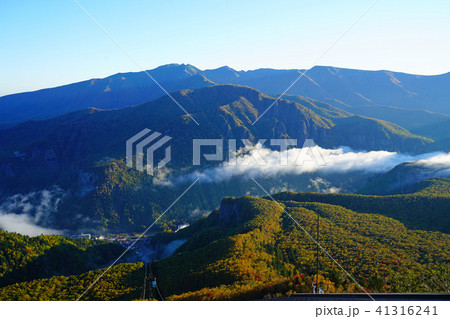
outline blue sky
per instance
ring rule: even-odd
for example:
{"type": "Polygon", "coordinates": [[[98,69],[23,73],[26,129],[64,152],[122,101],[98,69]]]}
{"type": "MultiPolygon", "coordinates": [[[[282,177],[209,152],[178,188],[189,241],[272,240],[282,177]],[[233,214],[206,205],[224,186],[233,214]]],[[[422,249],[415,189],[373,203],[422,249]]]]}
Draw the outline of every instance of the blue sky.
{"type": "MultiPolygon", "coordinates": [[[[240,0],[178,1],[164,0],[158,1],[78,0],[147,70],[168,63],[190,63],[202,69],[219,67],[225,65],[241,70],[261,68],[305,68],[310,66],[335,39],[368,7],[372,0],[320,0],[264,1],[240,0]]],[[[45,88],[97,77],[104,77],[118,72],[139,71],[138,67],[70,0],[1,0],[0,5],[0,95],[45,88]]],[[[380,0],[317,64],[373,70],[384,69],[419,74],[437,74],[450,72],[450,0],[380,0]]]]}

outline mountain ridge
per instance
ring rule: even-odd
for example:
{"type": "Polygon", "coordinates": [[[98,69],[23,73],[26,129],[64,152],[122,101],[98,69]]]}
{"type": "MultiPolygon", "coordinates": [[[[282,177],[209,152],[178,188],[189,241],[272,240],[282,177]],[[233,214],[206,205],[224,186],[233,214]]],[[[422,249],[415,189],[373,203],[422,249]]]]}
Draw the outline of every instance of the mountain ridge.
{"type": "Polygon", "coordinates": [[[104,109],[113,109],[142,104],[166,94],[146,73],[147,72],[154,78],[169,92],[191,88],[197,88],[214,84],[196,71],[194,67],[187,65],[167,65],[143,72],[118,73],[105,78],[88,80],[56,87],[21,93],[0,97],[0,127],[9,127],[28,120],[37,120],[50,118],[88,107],[92,107],[104,109]]]}
{"type": "MultiPolygon", "coordinates": [[[[78,215],[92,218],[106,227],[123,230],[138,229],[153,219],[146,211],[160,211],[163,201],[154,197],[157,178],[126,167],[124,161],[126,140],[146,127],[171,137],[172,161],[165,167],[176,175],[194,171],[192,160],[192,140],[199,138],[223,139],[225,144],[230,139],[247,139],[255,144],[260,139],[297,139],[300,148],[305,139],[313,139],[318,146],[337,147],[345,144],[356,149],[370,148],[397,151],[420,152],[432,142],[424,138],[411,135],[391,124],[358,116],[344,117],[331,106],[309,99],[303,104],[282,99],[277,100],[252,88],[234,85],[215,85],[197,89],[177,91],[173,95],[201,125],[197,125],[167,96],[137,106],[114,110],[86,109],[47,120],[26,122],[0,132],[0,195],[5,196],[45,189],[57,185],[70,193],[58,213],[58,228],[71,229],[82,224],[74,221],[78,215]],[[145,203],[135,212],[136,207],[133,203],[142,201],[134,197],[138,195],[153,199],[145,203]],[[258,116],[275,101],[274,105],[259,121],[252,125],[258,116]],[[372,129],[359,130],[359,126],[368,126],[372,129]],[[317,114],[314,110],[321,111],[322,115],[317,114]],[[353,125],[358,134],[351,130],[353,125]]],[[[159,187],[157,192],[165,194],[162,198],[170,200],[178,189],[163,189],[159,187]]],[[[211,194],[206,207],[214,205],[217,195],[211,194]]],[[[224,194],[225,185],[218,185],[218,194],[224,194]]],[[[220,164],[209,162],[205,167],[211,167],[220,164]]],[[[204,202],[202,198],[195,198],[195,203],[204,202]]]]}
{"type": "MultiPolygon", "coordinates": [[[[92,79],[47,89],[9,95],[0,97],[0,128],[10,127],[21,122],[28,120],[49,118],[87,107],[93,107],[105,109],[118,108],[140,104],[164,96],[164,91],[148,77],[147,72],[169,92],[173,92],[183,89],[193,89],[218,84],[235,84],[252,87],[266,94],[280,94],[301,75],[302,70],[292,69],[288,70],[264,69],[237,71],[226,66],[215,69],[201,70],[189,64],[167,64],[148,71],[118,73],[101,79],[92,79]]],[[[370,71],[318,66],[312,69],[286,93],[293,95],[299,95],[326,102],[341,108],[347,106],[347,110],[354,113],[351,108],[369,104],[374,106],[385,105],[410,109],[422,109],[449,114],[447,102],[450,96],[446,89],[450,83],[450,73],[432,76],[423,76],[387,71],[370,71]]]]}

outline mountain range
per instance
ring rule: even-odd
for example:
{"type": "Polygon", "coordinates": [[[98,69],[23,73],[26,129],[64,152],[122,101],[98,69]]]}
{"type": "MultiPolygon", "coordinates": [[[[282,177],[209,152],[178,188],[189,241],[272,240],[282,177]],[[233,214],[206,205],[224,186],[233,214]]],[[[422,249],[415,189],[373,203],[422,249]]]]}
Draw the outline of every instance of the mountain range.
{"type": "MultiPolygon", "coordinates": [[[[164,91],[144,72],[120,73],[102,79],[92,79],[85,81],[52,88],[0,97],[0,127],[7,127],[24,121],[46,119],[90,107],[101,109],[114,109],[141,104],[165,95],[164,91]]],[[[146,72],[158,80],[156,81],[169,92],[185,89],[198,88],[213,84],[210,80],[206,79],[197,69],[191,66],[167,65],[146,72]]]]}
{"type": "MultiPolygon", "coordinates": [[[[310,291],[315,279],[326,292],[361,292],[362,287],[370,292],[448,292],[450,179],[450,116],[448,106],[450,75],[419,76],[387,71],[366,71],[317,66],[302,76],[305,70],[272,70],[237,71],[227,67],[210,70],[200,70],[190,65],[171,64],[144,72],[125,73],[44,90],[0,97],[0,300],[74,300],[83,294],[83,300],[126,300],[143,298],[150,292],[148,271],[158,278],[158,290],[153,289],[154,297],[172,300],[234,300],[271,298],[310,291]],[[170,138],[171,161],[152,176],[127,166],[125,160],[125,142],[146,127],[170,138]],[[96,282],[103,268],[125,249],[116,243],[45,235],[30,237],[12,233],[26,230],[33,234],[128,233],[144,231],[153,224],[152,232],[142,245],[154,252],[142,259],[152,264],[134,263],[139,254],[131,254],[127,262],[106,269],[110,272],[96,282]],[[203,162],[199,167],[193,163],[193,139],[221,139],[225,145],[236,139],[239,159],[255,155],[260,141],[266,141],[263,156],[270,164],[234,167],[218,161],[203,162]],[[279,165],[271,160],[284,151],[266,142],[272,139],[297,139],[297,147],[284,152],[300,152],[303,141],[312,139],[319,147],[314,149],[329,162],[322,167],[279,165]],[[305,231],[312,235],[358,282],[349,279],[309,238],[305,231]],[[278,96],[301,75],[300,79],[283,97],[278,96]],[[170,92],[169,97],[149,76],[170,92]],[[172,247],[171,253],[160,253],[164,247],[172,247]],[[85,295],[86,290],[93,281],[97,284],[85,295]],[[248,140],[253,146],[244,147],[242,139],[248,140]],[[320,274],[316,274],[316,261],[320,262],[320,274]]],[[[165,155],[164,148],[154,152],[155,160],[165,155]]]]}
{"type": "MultiPolygon", "coordinates": [[[[297,79],[302,75],[305,70],[291,70],[259,69],[251,71],[239,71],[226,67],[203,71],[191,65],[170,64],[143,72],[117,74],[101,79],[94,79],[54,88],[0,97],[0,126],[6,127],[23,121],[49,118],[87,107],[93,107],[103,109],[120,108],[143,103],[164,95],[165,93],[148,75],[152,76],[166,91],[171,92],[183,89],[193,89],[214,84],[237,84],[251,87],[267,94],[281,94],[297,79]]],[[[305,96],[328,103],[341,108],[352,109],[352,113],[369,116],[373,115],[370,106],[384,117],[374,116],[381,119],[388,120],[401,110],[405,113],[409,110],[427,110],[441,114],[410,113],[424,116],[429,120],[441,121],[450,114],[448,102],[450,95],[447,89],[450,84],[450,73],[433,76],[423,76],[387,71],[371,71],[355,70],[331,67],[317,66],[310,70],[288,90],[288,94],[305,96]]]]}
{"type": "MultiPolygon", "coordinates": [[[[398,152],[410,154],[450,150],[447,115],[417,109],[404,101],[400,108],[376,105],[359,107],[354,97],[339,102],[320,96],[325,102],[304,96],[288,94],[279,99],[273,93],[280,89],[275,86],[301,71],[267,69],[244,72],[224,68],[202,71],[190,65],[166,65],[148,72],[172,91],[171,96],[185,108],[189,115],[180,109],[145,73],[126,73],[99,80],[87,81],[56,88],[8,96],[0,98],[0,112],[4,112],[3,123],[10,127],[0,130],[0,198],[59,187],[67,192],[57,214],[51,218],[60,228],[87,227],[102,225],[101,229],[139,230],[153,220],[153,216],[164,209],[164,203],[174,199],[179,187],[165,188],[158,184],[159,179],[128,168],[124,165],[124,153],[125,141],[143,129],[148,128],[171,137],[172,160],[165,169],[175,177],[197,172],[192,163],[192,139],[219,138],[225,141],[247,139],[255,144],[261,139],[297,139],[299,148],[306,139],[313,139],[315,143],[324,148],[350,147],[357,150],[398,152]],[[411,131],[392,122],[352,112],[373,107],[385,110],[384,116],[399,122],[410,123],[411,131]],[[31,113],[35,119],[12,125],[26,119],[31,113]],[[255,86],[265,90],[268,94],[242,84],[255,86]],[[23,117],[9,120],[8,113],[23,117]],[[218,82],[228,82],[240,84],[215,84],[218,82]]],[[[185,216],[202,206],[207,210],[216,207],[224,195],[240,196],[245,194],[248,184],[239,179],[212,187],[200,186],[209,199],[198,196],[173,216],[185,216]]],[[[325,74],[322,78],[325,86],[327,76],[338,76],[345,83],[371,77],[384,83],[381,87],[388,92],[397,92],[399,85],[385,72],[354,71],[319,67],[310,71],[312,75],[325,74]],[[389,83],[396,86],[390,91],[385,86],[389,83]]],[[[370,175],[363,171],[352,172],[346,183],[340,174],[327,174],[327,180],[331,179],[347,192],[353,192],[363,188],[370,175]]],[[[287,177],[289,186],[298,191],[308,190],[318,177],[324,184],[323,176],[305,174],[301,177],[287,177]]],[[[420,77],[415,82],[409,77],[405,77],[410,83],[429,83],[420,77]]],[[[201,168],[216,167],[221,163],[209,162],[201,168]]],[[[190,221],[188,217],[176,217],[177,221],[190,221]]],[[[173,227],[173,222],[168,222],[164,227],[173,227]]],[[[443,82],[446,76],[438,76],[443,82]]]]}
{"type": "MultiPolygon", "coordinates": [[[[9,177],[32,176],[25,171],[38,169],[42,172],[55,171],[75,165],[80,169],[92,166],[106,158],[123,158],[124,142],[143,128],[147,127],[172,137],[174,142],[171,165],[186,166],[192,160],[192,149],[186,146],[191,144],[194,138],[248,139],[256,143],[259,139],[282,138],[298,139],[300,144],[306,139],[312,139],[319,145],[326,147],[335,147],[344,145],[359,149],[400,151],[417,153],[425,151],[434,141],[413,134],[397,125],[380,120],[354,115],[323,103],[309,99],[304,99],[301,104],[282,99],[278,101],[254,89],[233,85],[216,85],[199,89],[175,92],[173,95],[201,125],[197,126],[189,116],[185,115],[168,96],[138,106],[115,110],[103,110],[90,108],[47,120],[26,122],[2,131],[0,138],[2,164],[0,166],[0,176],[9,177]],[[266,107],[276,101],[276,104],[254,126],[253,123],[266,107]]],[[[7,181],[8,186],[13,186],[15,182],[7,181]]]]}

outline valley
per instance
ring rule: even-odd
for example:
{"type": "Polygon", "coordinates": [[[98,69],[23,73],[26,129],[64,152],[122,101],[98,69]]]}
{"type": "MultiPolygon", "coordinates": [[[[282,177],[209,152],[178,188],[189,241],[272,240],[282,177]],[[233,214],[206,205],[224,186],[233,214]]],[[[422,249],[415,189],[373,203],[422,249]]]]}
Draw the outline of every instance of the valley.
{"type": "MultiPolygon", "coordinates": [[[[449,223],[447,211],[450,189],[449,179],[435,179],[417,185],[415,194],[378,197],[359,195],[359,200],[351,199],[346,195],[283,192],[264,198],[247,197],[236,198],[228,197],[223,199],[220,207],[191,225],[176,232],[164,232],[143,238],[136,249],[131,250],[127,256],[150,262],[153,274],[158,280],[160,292],[167,300],[250,300],[288,296],[294,293],[310,292],[316,273],[316,245],[307,234],[313,235],[323,248],[319,255],[320,270],[319,285],[327,293],[360,292],[364,289],[373,293],[400,292],[445,292],[448,286],[449,258],[449,223]],[[172,243],[177,244],[168,251],[164,248],[153,260],[140,247],[167,247],[172,243]],[[336,264],[343,266],[356,280],[356,285],[336,264]],[[442,232],[432,231],[435,222],[444,227],[442,232]],[[401,202],[395,203],[403,198],[411,203],[410,207],[401,202]],[[399,220],[408,221],[407,226],[399,220]]],[[[57,276],[27,281],[15,279],[14,274],[2,272],[2,298],[17,300],[74,300],[87,288],[88,280],[103,270],[91,270],[82,274],[53,262],[57,276]]],[[[143,275],[143,262],[127,263],[126,259],[113,267],[94,289],[82,297],[91,300],[107,300],[138,299],[142,286],[138,283],[143,275]]],[[[93,241],[111,257],[119,253],[119,248],[107,241],[120,242],[125,246],[136,239],[127,235],[111,235],[109,239],[93,241]]],[[[28,250],[36,250],[36,240],[2,233],[14,247],[25,240],[28,250]]],[[[16,262],[18,269],[41,263],[38,258],[16,262]]],[[[40,236],[37,240],[57,243],[68,240],[57,236],[40,236]]],[[[91,241],[84,239],[77,242],[86,245],[91,241]]],[[[50,256],[50,251],[44,249],[44,256],[50,256]]],[[[32,273],[25,280],[34,279],[32,273]]],[[[13,262],[3,259],[2,264],[13,262]]]]}
{"type": "MultiPolygon", "coordinates": [[[[257,300],[285,297],[298,293],[310,293],[314,284],[327,293],[449,293],[450,172],[449,115],[444,101],[448,75],[423,77],[385,71],[376,72],[325,67],[316,67],[279,100],[277,94],[302,70],[272,70],[236,71],[227,67],[203,71],[191,65],[169,64],[149,71],[172,93],[168,97],[142,72],[120,74],[38,91],[0,97],[0,300],[257,300]],[[145,128],[170,138],[170,160],[151,175],[127,165],[125,151],[126,141],[145,128]],[[200,164],[195,164],[194,140],[221,140],[223,161],[207,159],[215,153],[211,144],[201,151],[200,164]],[[285,150],[273,141],[289,142],[285,150]],[[184,114],[172,98],[189,111],[184,114]],[[234,142],[236,146],[234,154],[228,149],[234,142]],[[431,93],[439,89],[439,100],[431,93]]],[[[158,161],[168,154],[158,148],[153,155],[158,161]]]]}

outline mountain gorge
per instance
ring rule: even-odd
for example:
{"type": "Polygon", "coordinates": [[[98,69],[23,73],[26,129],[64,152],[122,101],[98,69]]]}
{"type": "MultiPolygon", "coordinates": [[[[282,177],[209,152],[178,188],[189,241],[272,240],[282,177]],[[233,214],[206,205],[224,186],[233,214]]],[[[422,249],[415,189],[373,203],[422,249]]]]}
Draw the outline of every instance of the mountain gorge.
{"type": "MultiPolygon", "coordinates": [[[[416,153],[425,152],[434,141],[413,134],[397,125],[383,121],[354,115],[325,103],[306,98],[297,97],[295,101],[281,99],[277,100],[252,88],[234,85],[212,85],[204,88],[174,92],[173,97],[189,111],[189,115],[183,113],[173,101],[167,96],[133,107],[111,110],[89,108],[46,120],[26,122],[2,131],[0,135],[0,192],[5,196],[49,188],[57,185],[70,193],[59,208],[70,212],[54,218],[59,221],[58,227],[72,228],[69,221],[78,216],[103,220],[103,226],[140,229],[137,225],[146,225],[163,207],[163,203],[172,197],[177,188],[166,188],[156,185],[158,179],[124,166],[124,149],[126,140],[146,127],[171,137],[172,160],[166,168],[176,175],[188,173],[195,169],[192,164],[192,139],[223,138],[225,145],[229,139],[247,139],[255,144],[261,139],[297,139],[300,148],[306,139],[313,139],[319,146],[332,148],[344,145],[357,149],[383,150],[416,153]],[[142,206],[137,213],[133,203],[137,197],[148,198],[148,202],[139,199],[142,206]],[[155,188],[164,194],[161,200],[155,198],[155,188]],[[272,103],[273,105],[261,119],[255,121],[272,103]],[[141,187],[148,193],[142,194],[141,187]]],[[[225,187],[212,197],[213,199],[206,209],[213,209],[227,192],[225,187]]],[[[229,190],[236,195],[245,194],[244,187],[239,186],[229,190]],[[236,188],[242,193],[235,193],[236,188]]],[[[193,204],[184,209],[195,210],[197,206],[193,204]]],[[[220,163],[208,163],[205,167],[214,166],[220,163]]],[[[304,181],[299,180],[298,184],[306,185],[304,181]]]]}
{"type": "MultiPolygon", "coordinates": [[[[393,292],[448,292],[449,252],[448,216],[443,208],[448,207],[450,179],[435,179],[416,183],[412,194],[391,196],[375,196],[285,192],[262,198],[247,196],[239,198],[225,197],[219,207],[190,226],[177,232],[162,232],[150,238],[153,243],[185,242],[169,257],[153,261],[151,268],[152,275],[158,278],[158,290],[153,289],[153,298],[168,300],[258,300],[309,292],[317,274],[317,257],[319,262],[318,283],[325,293],[348,292],[393,292]],[[315,237],[335,262],[321,249],[317,255],[316,245],[307,234],[315,237]],[[348,277],[336,263],[354,278],[357,283],[348,277]],[[444,233],[430,230],[444,226],[444,233]]],[[[3,280],[10,280],[12,284],[0,286],[1,300],[76,300],[105,269],[93,270],[78,274],[68,274],[20,282],[3,270],[3,280]]],[[[106,276],[101,277],[94,288],[82,296],[82,300],[135,300],[143,298],[142,278],[147,274],[142,263],[122,263],[111,268],[106,276]]],[[[0,236],[7,237],[8,247],[16,246],[42,253],[42,248],[64,244],[97,249],[106,253],[114,244],[95,243],[94,247],[87,241],[75,243],[57,236],[41,236],[35,239],[0,232],[0,236]]],[[[8,255],[0,255],[3,261],[8,261],[8,255]]],[[[20,258],[16,258],[18,268],[22,267],[20,258]]],[[[64,252],[67,247],[61,247],[60,252],[64,252]]]]}
{"type": "MultiPolygon", "coordinates": [[[[82,300],[126,300],[145,299],[149,271],[158,278],[158,299],[177,300],[250,300],[286,296],[298,292],[310,292],[316,272],[316,246],[304,230],[314,237],[361,285],[355,283],[322,251],[319,255],[320,270],[319,281],[325,292],[383,292],[448,292],[450,181],[450,114],[448,110],[448,74],[436,76],[418,76],[386,71],[365,71],[316,66],[304,76],[283,97],[278,96],[304,71],[263,69],[251,71],[237,71],[227,67],[210,70],[200,70],[191,65],[170,64],[145,72],[125,73],[49,89],[0,97],[0,300],[76,300],[106,268],[109,272],[82,300]],[[127,166],[125,159],[126,141],[146,128],[170,138],[171,161],[151,175],[127,166]],[[139,257],[133,254],[110,269],[105,267],[125,250],[118,242],[71,239],[71,235],[82,233],[135,235],[148,229],[154,225],[144,244],[156,251],[177,242],[170,253],[139,255],[146,264],[133,262],[139,257]],[[215,139],[223,142],[224,160],[208,161],[200,155],[201,165],[193,164],[193,139],[215,139]],[[258,154],[267,164],[230,165],[230,143],[237,142],[236,159],[244,162],[258,154]],[[297,141],[297,145],[286,150],[270,143],[272,139],[297,141]],[[296,161],[283,164],[276,161],[282,155],[296,156],[296,161]],[[311,156],[298,165],[297,160],[304,149],[311,156]],[[172,96],[167,95],[148,75],[154,77],[172,96]],[[313,140],[316,145],[302,147],[305,140],[313,140]],[[12,233],[30,230],[32,237],[12,233]],[[68,236],[35,235],[43,233],[68,236]]],[[[167,154],[162,147],[154,153],[156,161],[167,154]]],[[[208,146],[202,155],[213,154],[215,150],[208,146]]]]}

